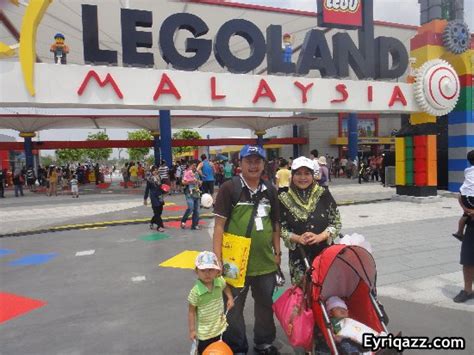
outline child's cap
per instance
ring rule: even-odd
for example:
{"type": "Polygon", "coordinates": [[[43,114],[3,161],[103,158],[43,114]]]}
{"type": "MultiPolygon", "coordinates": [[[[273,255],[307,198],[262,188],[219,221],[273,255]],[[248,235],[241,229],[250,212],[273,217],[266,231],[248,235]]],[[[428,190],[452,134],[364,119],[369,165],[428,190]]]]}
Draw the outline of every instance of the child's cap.
{"type": "Polygon", "coordinates": [[[340,297],[336,296],[330,296],[326,301],[326,306],[328,311],[330,311],[332,309],[337,307],[346,309],[347,310],[348,308],[346,304],[340,297]]]}
{"type": "Polygon", "coordinates": [[[204,269],[214,269],[219,270],[221,269],[216,255],[212,252],[206,251],[202,251],[204,252],[199,253],[195,261],[196,268],[201,270],[204,269]]]}

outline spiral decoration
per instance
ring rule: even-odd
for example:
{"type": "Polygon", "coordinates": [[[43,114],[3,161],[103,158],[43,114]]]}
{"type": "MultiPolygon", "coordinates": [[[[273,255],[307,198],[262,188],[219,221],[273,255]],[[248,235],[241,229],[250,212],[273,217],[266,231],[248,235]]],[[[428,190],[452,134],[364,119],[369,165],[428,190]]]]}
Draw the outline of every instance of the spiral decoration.
{"type": "Polygon", "coordinates": [[[441,116],[445,115],[453,110],[458,100],[460,93],[460,84],[458,76],[453,67],[444,60],[437,59],[431,60],[423,64],[417,71],[416,78],[416,82],[414,83],[415,97],[418,104],[423,111],[434,116],[441,116]]]}

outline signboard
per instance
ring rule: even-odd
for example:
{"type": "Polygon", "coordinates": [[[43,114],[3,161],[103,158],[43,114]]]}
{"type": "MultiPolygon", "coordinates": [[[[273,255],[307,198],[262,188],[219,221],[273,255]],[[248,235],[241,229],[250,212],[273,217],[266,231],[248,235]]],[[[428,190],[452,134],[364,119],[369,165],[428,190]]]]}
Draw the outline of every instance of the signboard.
{"type": "MultiPolygon", "coordinates": [[[[376,118],[358,118],[357,120],[358,138],[365,137],[373,137],[377,135],[376,118]]],[[[341,118],[341,128],[340,137],[348,137],[348,118],[341,118]]]]}
{"type": "Polygon", "coordinates": [[[21,74],[21,64],[17,62],[0,62],[0,106],[69,107],[167,109],[214,110],[286,111],[305,112],[369,112],[407,113],[420,111],[411,84],[392,82],[291,77],[264,75],[194,72],[180,71],[98,66],[62,65],[39,63],[35,65],[35,83],[38,90],[33,98],[23,85],[12,85],[21,74]]]}
{"type": "MultiPolygon", "coordinates": [[[[372,138],[362,137],[358,139],[358,144],[361,145],[374,145],[372,144],[381,145],[394,145],[395,143],[395,137],[374,137],[372,138]]],[[[346,137],[338,137],[330,139],[329,143],[332,145],[336,145],[347,146],[348,144],[348,138],[346,137]]]]}
{"type": "Polygon", "coordinates": [[[318,0],[318,8],[320,19],[318,25],[326,27],[349,28],[359,28],[363,27],[363,0],[318,0]]]}

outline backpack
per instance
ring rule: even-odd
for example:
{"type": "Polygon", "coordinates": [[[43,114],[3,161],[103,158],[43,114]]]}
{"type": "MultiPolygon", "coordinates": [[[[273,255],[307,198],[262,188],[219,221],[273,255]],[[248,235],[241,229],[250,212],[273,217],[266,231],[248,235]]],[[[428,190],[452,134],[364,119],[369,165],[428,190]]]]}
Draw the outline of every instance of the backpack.
{"type": "MultiPolygon", "coordinates": [[[[233,188],[232,197],[232,205],[233,207],[239,202],[241,195],[243,189],[240,176],[233,176],[232,179],[233,188]]],[[[271,182],[266,180],[262,180],[263,184],[266,186],[269,193],[272,201],[277,197],[275,188],[274,187],[271,182]]]]}
{"type": "MultiPolygon", "coordinates": [[[[236,206],[240,199],[243,188],[242,187],[241,176],[233,176],[232,179],[233,188],[231,202],[232,200],[232,207],[236,206]]],[[[254,223],[254,219],[260,199],[254,202],[254,207],[247,229],[246,235],[250,235],[254,223]]],[[[262,180],[262,182],[266,187],[272,201],[277,198],[276,191],[270,181],[262,180]]],[[[224,229],[227,232],[230,221],[230,218],[227,218],[224,229]]]]}

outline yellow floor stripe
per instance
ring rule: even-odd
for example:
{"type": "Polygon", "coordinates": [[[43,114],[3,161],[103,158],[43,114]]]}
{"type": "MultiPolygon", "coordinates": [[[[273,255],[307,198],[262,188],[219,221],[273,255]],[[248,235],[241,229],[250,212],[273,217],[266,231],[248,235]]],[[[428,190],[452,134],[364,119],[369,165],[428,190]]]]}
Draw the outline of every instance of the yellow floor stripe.
{"type": "Polygon", "coordinates": [[[195,260],[200,251],[194,251],[186,250],[163,262],[158,266],[165,267],[177,268],[188,269],[195,269],[195,260]]]}

